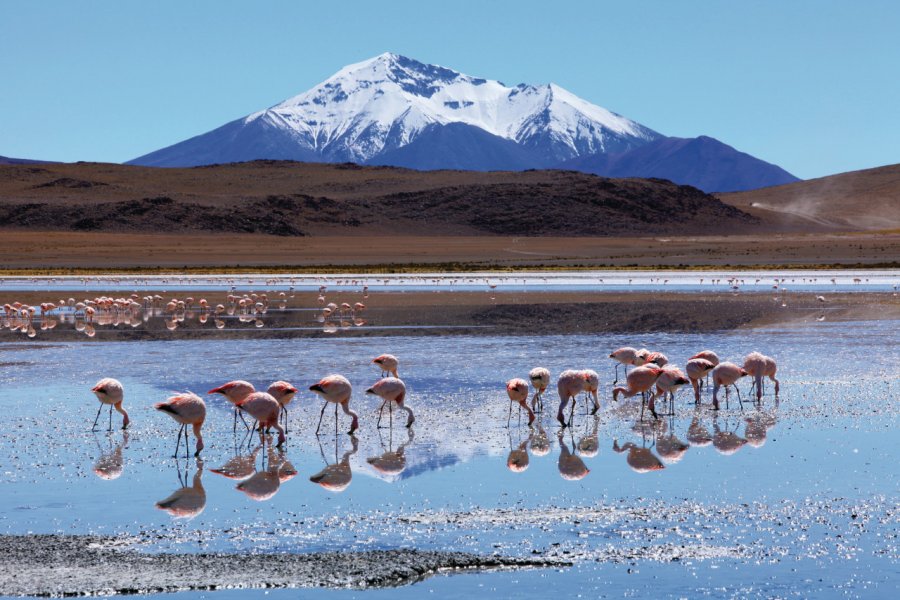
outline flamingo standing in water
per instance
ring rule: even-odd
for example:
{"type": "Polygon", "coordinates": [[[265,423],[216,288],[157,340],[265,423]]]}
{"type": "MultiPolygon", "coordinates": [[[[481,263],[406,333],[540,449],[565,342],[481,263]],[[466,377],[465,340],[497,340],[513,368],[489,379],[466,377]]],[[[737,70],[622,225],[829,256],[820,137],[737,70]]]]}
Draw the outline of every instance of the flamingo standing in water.
{"type": "Polygon", "coordinates": [[[574,415],[574,407],[576,398],[578,394],[586,390],[588,385],[584,372],[575,370],[566,370],[560,374],[557,384],[560,401],[557,418],[563,429],[567,426],[564,414],[565,407],[571,399],[573,403],[570,413],[569,425],[574,415]]]}
{"type": "Polygon", "coordinates": [[[638,350],[632,347],[622,347],[612,352],[608,357],[617,361],[615,369],[615,375],[614,386],[618,381],[618,368],[619,364],[625,365],[625,373],[627,377],[627,365],[635,365],[635,361],[638,355],[638,350]]]}
{"type": "Polygon", "coordinates": [[[168,414],[181,425],[176,445],[175,456],[177,456],[182,434],[184,432],[186,454],[188,446],[188,438],[187,425],[192,426],[196,440],[196,450],[194,456],[198,456],[204,445],[201,430],[206,414],[206,407],[204,401],[191,391],[168,398],[165,402],[155,403],[154,408],[168,414]]]}
{"type": "Polygon", "coordinates": [[[756,388],[757,401],[761,401],[762,391],[762,380],[764,376],[768,376],[775,384],[775,393],[778,394],[780,386],[778,381],[774,376],[777,371],[777,363],[770,357],[766,356],[754,351],[749,354],[745,358],[743,367],[747,374],[754,378],[754,385],[756,388]]]}
{"type": "Polygon", "coordinates": [[[236,424],[239,415],[245,426],[249,429],[249,426],[237,406],[241,402],[256,391],[253,385],[247,381],[239,380],[234,380],[208,391],[207,394],[222,394],[229,402],[235,406],[234,411],[234,425],[233,430],[236,431],[236,424]]]}
{"type": "MultiPolygon", "coordinates": [[[[641,419],[643,419],[644,409],[647,397],[647,392],[651,390],[654,385],[662,374],[662,369],[654,367],[640,366],[632,370],[628,375],[626,379],[626,387],[614,387],[613,392],[613,400],[617,402],[620,392],[626,398],[630,398],[640,393],[642,396],[642,402],[641,419]]],[[[650,408],[654,418],[657,418],[654,405],[651,400],[650,408]]]]}
{"type": "Polygon", "coordinates": [[[339,405],[344,412],[352,417],[351,428],[348,434],[352,435],[358,428],[358,415],[349,408],[349,403],[352,392],[352,387],[349,381],[343,375],[331,375],[324,378],[317,383],[311,386],[309,389],[322,397],[325,401],[321,412],[319,421],[316,432],[317,435],[320,429],[325,409],[330,401],[335,404],[335,426],[337,429],[337,409],[339,405]]]}
{"type": "Polygon", "coordinates": [[[521,409],[525,409],[529,417],[528,424],[530,427],[535,419],[535,415],[532,409],[528,406],[527,401],[529,393],[529,384],[523,379],[519,378],[515,378],[508,381],[506,385],[506,390],[510,401],[507,425],[508,427],[511,418],[512,404],[517,403],[520,408],[519,414],[521,414],[521,409]]]}
{"type": "Polygon", "coordinates": [[[705,350],[691,356],[689,360],[698,359],[703,359],[709,361],[713,366],[717,366],[720,362],[718,355],[712,350],[705,350]]]}
{"type": "Polygon", "coordinates": [[[122,405],[124,398],[124,389],[122,385],[118,380],[111,378],[102,378],[91,390],[96,396],[100,402],[100,406],[91,430],[95,430],[101,412],[104,405],[109,405],[109,430],[112,430],[111,419],[112,408],[123,415],[123,424],[122,429],[126,429],[130,422],[129,416],[122,405]]]}
{"type": "Polygon", "coordinates": [[[548,369],[541,367],[535,367],[529,373],[529,378],[535,391],[531,403],[531,407],[534,412],[539,405],[541,413],[543,410],[543,393],[549,385],[550,381],[550,373],[548,369]]]}
{"type": "Polygon", "coordinates": [[[267,393],[274,397],[281,407],[281,415],[283,416],[285,433],[288,431],[288,418],[287,407],[293,399],[298,390],[291,384],[285,381],[275,381],[267,388],[267,393]]]}
{"type": "Polygon", "coordinates": [[[403,381],[394,377],[388,377],[380,380],[367,390],[366,393],[376,395],[383,399],[379,412],[379,416],[376,427],[380,428],[380,423],[385,405],[388,404],[389,412],[390,425],[392,428],[392,415],[393,405],[397,404],[399,409],[404,410],[408,416],[405,427],[410,428],[415,420],[412,409],[404,404],[406,392],[406,387],[403,381]]]}
{"type": "Polygon", "coordinates": [[[719,410],[719,405],[717,395],[719,388],[725,386],[726,400],[727,403],[728,386],[733,386],[738,395],[739,400],[742,406],[742,402],[739,391],[736,385],[737,380],[748,374],[744,369],[731,362],[722,362],[715,367],[712,371],[712,375],[714,387],[713,396],[713,404],[714,410],[719,410]]]}
{"type": "Polygon", "coordinates": [[[266,392],[254,392],[245,398],[235,406],[240,410],[246,412],[258,422],[260,426],[260,437],[263,438],[262,429],[271,427],[275,428],[278,433],[278,440],[277,447],[281,447],[284,443],[286,439],[284,430],[278,422],[282,408],[278,401],[270,394],[266,392]]]}
{"type": "Polygon", "coordinates": [[[670,413],[674,415],[674,402],[676,392],[684,385],[690,383],[690,381],[681,370],[676,367],[667,366],[662,369],[662,372],[656,382],[656,391],[650,401],[652,406],[655,406],[655,398],[662,394],[664,402],[668,396],[670,403],[670,413]]]}
{"type": "Polygon", "coordinates": [[[599,376],[597,372],[593,370],[588,369],[581,371],[585,380],[584,390],[593,403],[593,408],[590,413],[591,415],[595,415],[600,408],[598,395],[599,385],[599,376]]]}
{"type": "Polygon", "coordinates": [[[700,388],[703,378],[709,374],[715,368],[716,364],[704,358],[693,358],[687,361],[685,370],[692,386],[694,391],[695,401],[696,405],[700,403],[700,388]]]}
{"type": "Polygon", "coordinates": [[[389,374],[396,378],[399,378],[398,369],[399,361],[396,356],[389,354],[383,354],[372,360],[372,363],[379,365],[381,368],[383,377],[389,374]]]}

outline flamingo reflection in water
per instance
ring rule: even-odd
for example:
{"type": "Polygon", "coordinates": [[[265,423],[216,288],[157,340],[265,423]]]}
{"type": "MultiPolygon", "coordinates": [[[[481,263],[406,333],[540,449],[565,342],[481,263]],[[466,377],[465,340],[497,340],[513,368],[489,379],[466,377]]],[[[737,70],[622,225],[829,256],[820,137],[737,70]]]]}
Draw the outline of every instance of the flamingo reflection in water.
{"type": "Polygon", "coordinates": [[[591,432],[581,437],[576,444],[577,451],[582,457],[592,458],[597,456],[599,452],[599,437],[598,433],[600,417],[594,414],[591,432]]]}
{"type": "Polygon", "coordinates": [[[414,437],[414,432],[412,428],[406,428],[407,440],[395,450],[393,448],[393,430],[389,431],[388,445],[386,451],[379,429],[379,439],[383,453],[379,455],[367,458],[366,461],[378,474],[390,480],[394,480],[398,478],[402,472],[406,469],[407,459],[405,452],[406,448],[413,443],[414,437]]]}
{"type": "Polygon", "coordinates": [[[93,467],[93,472],[100,478],[106,480],[114,480],[118,478],[122,475],[124,468],[124,463],[123,450],[127,445],[129,440],[128,431],[123,431],[121,441],[118,442],[115,447],[112,447],[112,438],[109,437],[108,442],[111,447],[104,451],[95,434],[95,441],[101,453],[93,467]]]}
{"type": "Polygon", "coordinates": [[[337,457],[338,449],[338,439],[335,435],[335,463],[328,463],[320,439],[319,442],[319,447],[322,457],[327,466],[319,472],[310,477],[310,481],[329,491],[338,493],[344,491],[350,484],[352,480],[352,471],[350,463],[350,458],[358,452],[359,444],[357,437],[351,434],[350,437],[352,448],[343,454],[342,458],[339,461],[337,457]]]}
{"type": "Polygon", "coordinates": [[[746,424],[744,436],[748,444],[755,448],[761,447],[766,443],[768,430],[774,426],[777,422],[776,412],[774,410],[770,412],[760,411],[744,419],[746,424]]]}
{"type": "Polygon", "coordinates": [[[560,447],[560,455],[558,461],[558,469],[561,477],[566,480],[571,481],[575,481],[583,479],[590,471],[579,456],[570,452],[569,448],[564,439],[563,430],[560,429],[557,436],[560,447]]]}
{"type": "Polygon", "coordinates": [[[721,454],[728,456],[732,455],[742,448],[748,441],[727,428],[727,422],[725,429],[720,429],[718,418],[713,418],[713,428],[714,432],[712,442],[715,449],[721,454]]]}
{"type": "Polygon", "coordinates": [[[176,519],[192,519],[202,513],[206,505],[206,493],[202,483],[203,462],[199,457],[196,461],[196,468],[191,485],[189,487],[187,478],[188,474],[186,463],[183,474],[180,465],[176,464],[178,479],[181,487],[175,491],[171,495],[155,504],[156,508],[167,512],[176,519]]]}
{"type": "MultiPolygon", "coordinates": [[[[281,484],[296,475],[296,471],[286,459],[284,452],[268,443],[261,469],[257,470],[254,463],[254,474],[237,484],[236,489],[252,500],[259,502],[271,499],[279,491],[281,484]]],[[[254,458],[262,446],[262,444],[253,453],[254,458]]]]}
{"type": "Polygon", "coordinates": [[[528,448],[534,434],[533,430],[530,430],[528,435],[517,444],[514,444],[512,438],[512,430],[509,429],[508,436],[510,451],[507,457],[506,465],[509,470],[514,473],[521,473],[528,469],[530,462],[528,448]]]}
{"type": "Polygon", "coordinates": [[[664,469],[665,467],[658,457],[654,455],[651,449],[643,446],[638,446],[632,442],[628,442],[620,447],[616,438],[612,448],[617,453],[627,452],[626,461],[630,468],[637,473],[645,473],[664,469]]]}

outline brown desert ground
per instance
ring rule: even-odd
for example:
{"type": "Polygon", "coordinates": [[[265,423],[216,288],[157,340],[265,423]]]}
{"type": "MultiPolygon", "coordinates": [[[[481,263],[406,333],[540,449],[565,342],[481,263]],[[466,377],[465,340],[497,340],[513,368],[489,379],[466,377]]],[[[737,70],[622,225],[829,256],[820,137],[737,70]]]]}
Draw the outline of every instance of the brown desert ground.
{"type": "Polygon", "coordinates": [[[611,179],[565,171],[496,172],[418,171],[388,167],[257,161],[188,169],[162,169],[95,163],[0,165],[0,269],[174,269],[347,270],[634,267],[900,266],[900,167],[887,167],[717,198],[690,187],[659,180],[611,179]],[[801,198],[821,197],[817,210],[797,208],[801,198]]]}

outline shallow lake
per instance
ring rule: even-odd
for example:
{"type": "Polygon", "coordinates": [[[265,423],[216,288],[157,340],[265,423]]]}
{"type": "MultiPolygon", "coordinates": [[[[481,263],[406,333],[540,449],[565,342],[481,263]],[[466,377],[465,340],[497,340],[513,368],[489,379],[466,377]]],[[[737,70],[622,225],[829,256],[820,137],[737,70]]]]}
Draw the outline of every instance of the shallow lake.
{"type": "MultiPolygon", "coordinates": [[[[300,339],[215,339],[127,342],[34,340],[0,342],[0,403],[7,418],[0,434],[0,533],[123,534],[137,536],[142,551],[298,552],[395,548],[434,548],[519,556],[535,553],[574,561],[571,568],[438,576],[406,588],[364,591],[302,590],[301,597],[418,597],[427,592],[459,598],[486,593],[536,598],[556,594],[746,597],[888,597],[900,583],[900,483],[897,397],[900,392],[900,322],[884,321],[804,322],[717,333],[541,336],[470,335],[300,339]],[[720,412],[712,412],[707,391],[698,409],[689,390],[680,392],[673,416],[640,420],[641,398],[612,402],[613,363],[606,355],[623,344],[662,350],[675,365],[707,347],[735,363],[753,349],[777,358],[782,391],[777,399],[769,385],[759,406],[750,400],[750,381],[740,382],[743,407],[734,394],[720,412]],[[514,411],[509,429],[505,382],[540,364],[556,375],[566,368],[593,368],[601,374],[601,411],[592,418],[579,400],[572,428],[562,431],[556,422],[555,385],[533,430],[514,411]],[[288,443],[280,451],[234,422],[230,404],[205,391],[238,377],[262,387],[282,378],[301,388],[290,409],[288,443]],[[380,375],[370,359],[386,351],[398,356],[417,422],[408,431],[395,411],[392,428],[376,429],[379,400],[363,393],[380,375]],[[201,393],[208,405],[203,458],[173,457],[178,425],[151,405],[183,389],[201,393]],[[355,385],[351,406],[361,414],[358,436],[346,435],[350,420],[341,412],[336,433],[333,410],[325,411],[321,436],[314,433],[322,403],[307,388],[328,373],[343,373],[355,385]],[[122,380],[133,427],[121,432],[121,417],[102,412],[97,432],[90,431],[98,405],[89,388],[104,375],[122,380]],[[329,465],[329,489],[309,481],[329,465]]],[[[184,593],[184,597],[243,598],[255,592],[184,593]]],[[[270,591],[274,597],[297,597],[297,591],[270,591]]]]}

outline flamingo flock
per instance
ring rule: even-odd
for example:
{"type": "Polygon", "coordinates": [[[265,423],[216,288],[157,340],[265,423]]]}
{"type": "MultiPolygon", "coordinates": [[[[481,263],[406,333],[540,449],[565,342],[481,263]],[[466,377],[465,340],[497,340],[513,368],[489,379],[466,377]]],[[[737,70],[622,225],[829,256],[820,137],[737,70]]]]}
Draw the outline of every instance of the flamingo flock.
{"type": "MultiPolygon", "coordinates": [[[[221,395],[234,409],[233,432],[237,433],[237,423],[240,418],[247,431],[258,431],[261,437],[273,428],[277,434],[277,447],[283,446],[287,439],[288,407],[299,390],[287,381],[274,381],[265,392],[257,391],[253,383],[243,380],[233,380],[209,390],[207,395],[221,395]],[[248,424],[245,414],[252,419],[253,425],[248,424]]],[[[206,404],[200,396],[190,391],[175,395],[153,405],[156,410],[168,414],[179,426],[175,452],[177,457],[183,436],[187,455],[190,426],[196,440],[194,456],[199,456],[204,447],[202,428],[206,418],[206,404]]],[[[406,403],[406,385],[398,376],[399,359],[389,354],[383,354],[371,361],[383,369],[382,375],[391,374],[383,377],[367,389],[366,393],[380,397],[382,402],[376,427],[380,428],[384,407],[389,409],[389,427],[393,428],[393,411],[395,406],[407,415],[405,427],[410,428],[415,421],[414,413],[406,403]]],[[[353,386],[344,375],[334,374],[325,377],[308,388],[324,400],[316,430],[318,436],[326,408],[333,403],[335,411],[335,432],[338,427],[338,407],[351,418],[349,433],[352,437],[359,427],[359,415],[349,407],[353,386]]],[[[131,422],[123,405],[125,393],[123,384],[114,378],[103,378],[91,390],[101,403],[91,429],[95,431],[103,408],[109,406],[109,429],[112,429],[112,409],[123,415],[122,429],[126,429],[131,422]]],[[[527,398],[528,388],[526,382],[525,392],[527,398]]]]}

